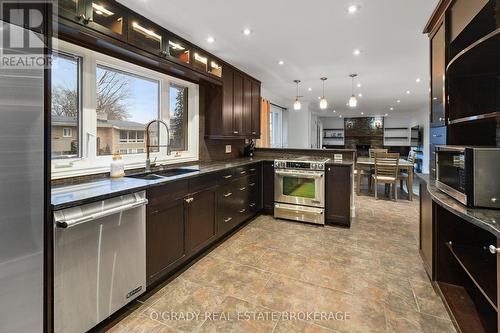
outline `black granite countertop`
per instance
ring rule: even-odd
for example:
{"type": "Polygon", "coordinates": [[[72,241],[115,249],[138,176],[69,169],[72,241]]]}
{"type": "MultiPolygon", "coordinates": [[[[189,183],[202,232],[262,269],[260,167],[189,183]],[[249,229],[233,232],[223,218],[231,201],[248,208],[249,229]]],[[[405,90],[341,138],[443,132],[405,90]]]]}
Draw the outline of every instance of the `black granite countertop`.
{"type": "Polygon", "coordinates": [[[500,210],[476,208],[471,208],[464,205],[454,199],[445,193],[436,188],[435,184],[435,180],[431,178],[428,174],[416,174],[419,178],[427,183],[427,188],[432,198],[437,204],[467,221],[479,227],[492,233],[498,238],[500,238],[500,210]]]}
{"type": "MultiPolygon", "coordinates": [[[[200,163],[195,163],[192,165],[184,166],[181,168],[191,168],[197,170],[193,172],[176,176],[152,180],[137,179],[126,176],[118,179],[107,178],[76,185],[71,185],[57,186],[52,188],[51,198],[52,210],[58,210],[101,200],[146,189],[182,179],[187,179],[198,176],[217,172],[233,168],[263,161],[270,161],[274,159],[267,157],[256,157],[252,158],[239,158],[226,161],[219,161],[200,163]]],[[[352,165],[352,162],[348,161],[337,163],[330,161],[329,164],[352,165]]],[[[170,168],[166,165],[165,169],[170,168]]]]}

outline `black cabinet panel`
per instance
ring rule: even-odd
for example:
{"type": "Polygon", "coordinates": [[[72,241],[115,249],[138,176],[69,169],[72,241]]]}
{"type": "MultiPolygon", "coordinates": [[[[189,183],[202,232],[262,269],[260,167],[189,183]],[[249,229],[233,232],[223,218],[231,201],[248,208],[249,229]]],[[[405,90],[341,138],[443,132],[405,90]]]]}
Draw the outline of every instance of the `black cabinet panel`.
{"type": "Polygon", "coordinates": [[[445,37],[445,24],[443,23],[431,40],[431,79],[432,77],[431,86],[431,126],[441,126],[445,124],[445,88],[444,84],[445,78],[446,54],[445,37]]]}
{"type": "Polygon", "coordinates": [[[351,220],[350,213],[351,205],[352,183],[352,166],[337,166],[327,165],[325,175],[325,219],[327,224],[335,224],[349,227],[351,220]]]}
{"type": "Polygon", "coordinates": [[[207,245],[216,235],[216,216],[215,212],[216,204],[216,187],[211,188],[190,196],[186,198],[187,206],[187,219],[186,226],[187,234],[186,245],[188,253],[193,253],[207,245]]]}
{"type": "Polygon", "coordinates": [[[264,161],[262,171],[262,185],[263,209],[265,213],[272,214],[274,211],[274,180],[275,176],[274,171],[274,163],[269,161],[264,161]]]}

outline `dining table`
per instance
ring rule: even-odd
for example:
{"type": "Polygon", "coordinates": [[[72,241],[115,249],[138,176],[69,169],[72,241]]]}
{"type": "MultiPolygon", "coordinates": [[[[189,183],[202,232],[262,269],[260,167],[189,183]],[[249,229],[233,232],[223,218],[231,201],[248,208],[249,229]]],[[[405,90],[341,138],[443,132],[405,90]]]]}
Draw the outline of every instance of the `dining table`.
{"type": "MultiPolygon", "coordinates": [[[[413,182],[414,164],[411,162],[403,158],[399,158],[399,169],[407,171],[408,177],[408,200],[411,201],[413,200],[413,192],[412,190],[413,186],[413,182]]],[[[375,158],[366,157],[360,156],[362,157],[357,157],[356,165],[374,168],[375,166],[375,158]]]]}

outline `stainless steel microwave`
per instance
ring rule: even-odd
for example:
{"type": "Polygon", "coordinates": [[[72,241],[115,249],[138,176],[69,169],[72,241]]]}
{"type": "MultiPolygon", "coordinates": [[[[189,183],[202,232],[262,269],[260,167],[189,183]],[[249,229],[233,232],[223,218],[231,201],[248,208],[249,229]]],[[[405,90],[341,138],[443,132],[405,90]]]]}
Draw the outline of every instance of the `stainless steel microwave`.
{"type": "Polygon", "coordinates": [[[465,205],[472,207],[478,207],[500,209],[500,148],[449,146],[436,146],[435,150],[436,154],[436,187],[454,198],[465,205]]]}

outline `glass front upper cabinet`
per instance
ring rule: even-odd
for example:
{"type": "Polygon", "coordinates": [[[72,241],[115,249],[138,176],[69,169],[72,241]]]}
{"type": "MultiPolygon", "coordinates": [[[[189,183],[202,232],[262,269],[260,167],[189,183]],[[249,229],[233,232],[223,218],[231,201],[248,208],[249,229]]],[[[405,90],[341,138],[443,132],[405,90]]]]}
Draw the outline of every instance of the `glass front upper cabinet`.
{"type": "Polygon", "coordinates": [[[165,43],[166,37],[163,29],[148,20],[142,19],[135,16],[129,17],[128,38],[129,43],[156,55],[165,56],[167,55],[165,43]]]}
{"type": "Polygon", "coordinates": [[[213,75],[219,77],[219,78],[222,77],[222,65],[218,62],[214,60],[211,60],[210,63],[210,68],[209,72],[213,75]]]}
{"type": "Polygon", "coordinates": [[[205,55],[197,51],[197,52],[194,53],[193,58],[193,64],[192,62],[193,67],[200,71],[205,72],[205,73],[208,72],[208,57],[205,55]]]}
{"type": "Polygon", "coordinates": [[[125,8],[112,1],[100,0],[91,0],[87,8],[89,20],[88,25],[92,28],[103,33],[119,39],[126,39],[126,35],[127,27],[126,23],[127,17],[125,8]]]}
{"type": "Polygon", "coordinates": [[[169,55],[174,58],[184,63],[189,64],[190,62],[190,51],[188,47],[184,44],[175,40],[169,40],[168,49],[169,55]]]}
{"type": "Polygon", "coordinates": [[[60,0],[57,2],[58,6],[58,14],[68,19],[77,21],[83,18],[83,15],[85,11],[85,0],[60,0]]]}

